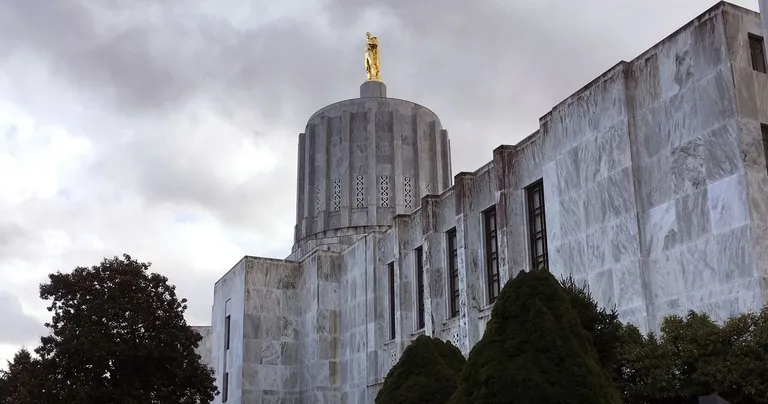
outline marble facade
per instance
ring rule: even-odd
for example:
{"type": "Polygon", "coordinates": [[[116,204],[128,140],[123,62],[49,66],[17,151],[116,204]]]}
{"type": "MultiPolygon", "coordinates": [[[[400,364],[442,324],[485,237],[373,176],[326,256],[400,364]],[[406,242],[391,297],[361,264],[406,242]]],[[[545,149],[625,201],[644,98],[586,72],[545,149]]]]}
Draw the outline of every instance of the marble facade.
{"type": "Polygon", "coordinates": [[[600,304],[617,308],[622,318],[646,331],[656,330],[663,317],[692,309],[707,312],[718,320],[763,306],[768,299],[768,177],[762,124],[768,124],[768,75],[753,70],[748,36],[764,33],[759,14],[722,1],[634,60],[619,63],[541,117],[539,130],[516,144],[496,147],[489,163],[475,171],[451,175],[450,142],[435,113],[408,101],[387,98],[384,84],[367,82],[361,88],[361,97],[326,106],[311,117],[299,141],[297,220],[293,251],[285,261],[246,256],[215,284],[211,327],[197,328],[204,334],[203,357],[215,369],[220,392],[227,380],[227,403],[372,403],[385,375],[411,340],[422,333],[452,341],[466,354],[481,337],[491,309],[486,212],[494,208],[499,284],[532,266],[536,242],[532,238],[530,184],[542,183],[548,268],[558,276],[570,275],[587,284],[600,304]],[[451,253],[446,233],[455,230],[455,260],[458,273],[458,314],[451,316],[451,253]],[[424,325],[419,324],[419,310],[423,305],[424,325]]]}

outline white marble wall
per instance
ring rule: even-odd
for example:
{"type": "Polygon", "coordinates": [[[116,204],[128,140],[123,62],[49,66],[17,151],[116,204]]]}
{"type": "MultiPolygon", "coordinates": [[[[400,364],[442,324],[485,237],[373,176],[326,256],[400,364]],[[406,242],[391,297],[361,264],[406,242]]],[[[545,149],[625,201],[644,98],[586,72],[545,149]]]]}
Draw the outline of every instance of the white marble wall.
{"type": "Polygon", "coordinates": [[[300,335],[305,335],[301,322],[300,292],[298,288],[299,277],[301,269],[299,263],[260,258],[249,258],[246,265],[245,280],[243,351],[243,388],[242,395],[244,404],[266,398],[294,403],[298,401],[299,389],[299,375],[304,366],[299,366],[300,335]]]}
{"type": "MultiPolygon", "coordinates": [[[[751,305],[766,301],[768,269],[768,201],[768,176],[760,124],[768,124],[768,75],[756,72],[752,70],[749,46],[746,38],[749,33],[765,37],[766,6],[764,0],[760,5],[763,12],[763,25],[752,11],[733,7],[725,13],[729,55],[734,78],[737,118],[735,122],[735,128],[741,153],[743,176],[738,179],[746,184],[746,195],[750,225],[748,232],[752,239],[751,250],[756,267],[754,276],[744,282],[744,290],[736,304],[740,307],[751,305]]],[[[745,214],[742,210],[737,214],[745,214]]]]}
{"type": "MultiPolygon", "coordinates": [[[[214,285],[214,300],[212,311],[210,342],[211,352],[211,366],[215,369],[216,382],[219,392],[223,393],[223,376],[226,371],[229,375],[229,395],[226,403],[243,404],[243,369],[245,322],[244,304],[245,300],[245,274],[249,257],[244,257],[214,285]],[[224,326],[226,315],[230,315],[230,349],[226,350],[224,326]]],[[[222,404],[222,393],[214,399],[213,404],[222,404]]]]}
{"type": "Polygon", "coordinates": [[[211,347],[212,340],[211,335],[212,331],[210,326],[191,326],[190,328],[195,331],[199,333],[203,338],[200,342],[196,351],[201,357],[201,363],[208,367],[213,367],[213,363],[211,355],[212,353],[212,345],[211,347]]]}
{"type": "MultiPolygon", "coordinates": [[[[221,327],[225,310],[232,312],[232,329],[240,338],[227,355],[226,366],[233,376],[229,402],[259,395],[299,403],[372,403],[384,378],[410,341],[422,333],[453,342],[466,354],[481,337],[492,308],[488,303],[482,212],[493,205],[497,213],[500,276],[502,284],[531,265],[525,187],[543,178],[550,271],[559,276],[571,275],[585,283],[602,306],[616,306],[622,318],[647,331],[657,329],[663,316],[701,310],[720,320],[737,313],[761,308],[768,294],[768,178],[760,124],[768,122],[768,75],[752,72],[746,33],[763,33],[757,13],[722,2],[630,62],[619,63],[541,118],[539,130],[514,146],[501,146],[493,152],[493,160],[473,173],[458,173],[452,186],[439,195],[425,195],[411,213],[395,216],[388,225],[366,227],[362,233],[328,230],[325,240],[312,240],[297,248],[290,257],[297,262],[245,258],[216,284],[211,333],[211,361],[220,376],[223,366],[221,327]],[[450,319],[446,232],[455,228],[458,241],[460,281],[460,314],[450,319]],[[416,330],[417,311],[414,248],[423,247],[426,324],[423,330],[416,330]],[[388,264],[395,262],[395,339],[390,339],[388,264]]],[[[312,178],[313,174],[299,178],[300,187],[312,178]]]]}

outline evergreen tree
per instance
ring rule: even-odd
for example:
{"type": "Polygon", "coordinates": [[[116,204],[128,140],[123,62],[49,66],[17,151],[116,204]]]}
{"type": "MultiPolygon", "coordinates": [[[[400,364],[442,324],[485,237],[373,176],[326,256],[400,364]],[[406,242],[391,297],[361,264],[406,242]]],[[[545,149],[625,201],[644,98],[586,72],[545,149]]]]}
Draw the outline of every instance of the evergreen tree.
{"type": "Polygon", "coordinates": [[[44,388],[42,382],[40,361],[32,357],[30,353],[26,348],[23,348],[14,355],[13,361],[8,361],[8,371],[0,371],[0,404],[42,404],[46,402],[43,400],[44,388]]]}
{"type": "Polygon", "coordinates": [[[617,310],[613,308],[608,310],[599,306],[592,296],[586,283],[578,285],[570,275],[560,281],[569,300],[570,305],[576,313],[584,330],[590,335],[592,344],[596,351],[601,364],[610,374],[615,382],[619,382],[622,378],[621,371],[618,367],[618,353],[621,344],[623,323],[619,320],[617,310]]]}
{"type": "Polygon", "coordinates": [[[382,387],[375,399],[375,404],[445,404],[455,390],[459,373],[463,367],[465,359],[459,350],[449,342],[444,342],[438,339],[421,335],[405,349],[400,359],[387,374],[382,387]]]}
{"type": "Polygon", "coordinates": [[[522,272],[504,286],[496,303],[483,337],[472,349],[460,377],[456,393],[450,400],[450,404],[502,404],[506,403],[535,404],[547,403],[570,404],[617,404],[621,402],[619,394],[606,371],[600,366],[598,357],[591,343],[589,334],[581,327],[578,317],[570,305],[569,300],[560,283],[545,269],[529,272],[522,272]]]}
{"type": "Polygon", "coordinates": [[[35,350],[40,355],[48,389],[47,403],[72,403],[157,404],[164,403],[195,404],[212,401],[217,391],[212,370],[200,363],[200,356],[194,351],[203,337],[187,325],[183,315],[186,308],[186,299],[178,300],[174,287],[161,275],[147,272],[150,264],[137,262],[125,254],[123,259],[115,257],[90,268],[78,267],[70,273],[57,273],[49,275],[50,282],[40,286],[40,298],[52,301],[48,311],[53,312],[52,321],[46,325],[52,333],[41,339],[41,346],[35,350]]]}

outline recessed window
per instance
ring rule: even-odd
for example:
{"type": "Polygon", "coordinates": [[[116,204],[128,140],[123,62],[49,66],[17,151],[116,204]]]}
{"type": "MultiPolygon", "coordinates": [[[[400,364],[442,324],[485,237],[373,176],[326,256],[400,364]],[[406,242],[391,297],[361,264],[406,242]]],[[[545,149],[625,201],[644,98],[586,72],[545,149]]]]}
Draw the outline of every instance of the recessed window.
{"type": "Polygon", "coordinates": [[[532,262],[532,269],[536,269],[548,266],[546,229],[545,208],[544,199],[543,184],[540,180],[526,188],[528,212],[529,232],[530,251],[532,262]]]}
{"type": "Polygon", "coordinates": [[[494,303],[499,294],[500,288],[499,276],[498,253],[497,224],[496,215],[496,211],[495,206],[483,212],[485,238],[486,268],[489,303],[494,303]]]}
{"type": "Polygon", "coordinates": [[[447,252],[449,275],[449,300],[450,317],[455,317],[459,315],[459,280],[457,252],[457,237],[456,230],[455,228],[446,232],[447,236],[447,252]]]}
{"type": "Polygon", "coordinates": [[[753,70],[763,73],[766,73],[766,63],[764,39],[758,35],[749,34],[749,42],[752,64],[753,70]]]}
{"type": "Polygon", "coordinates": [[[395,320],[396,316],[395,309],[395,267],[394,262],[388,264],[389,290],[389,334],[390,340],[395,339],[396,335],[395,320]]]}
{"type": "Polygon", "coordinates": [[[762,137],[764,149],[764,156],[767,164],[766,165],[767,170],[768,168],[768,125],[762,123],[761,127],[762,137]]]}
{"type": "Polygon", "coordinates": [[[223,403],[227,402],[228,398],[228,389],[229,381],[228,372],[225,372],[223,376],[222,385],[222,403],[223,403]]]}
{"type": "Polygon", "coordinates": [[[225,318],[224,330],[225,336],[225,351],[230,349],[230,329],[231,319],[229,314],[225,318]]]}
{"type": "Polygon", "coordinates": [[[417,329],[423,329],[425,326],[425,306],[424,283],[423,248],[419,246],[415,251],[415,263],[415,271],[414,275],[416,279],[417,293],[417,329]]]}

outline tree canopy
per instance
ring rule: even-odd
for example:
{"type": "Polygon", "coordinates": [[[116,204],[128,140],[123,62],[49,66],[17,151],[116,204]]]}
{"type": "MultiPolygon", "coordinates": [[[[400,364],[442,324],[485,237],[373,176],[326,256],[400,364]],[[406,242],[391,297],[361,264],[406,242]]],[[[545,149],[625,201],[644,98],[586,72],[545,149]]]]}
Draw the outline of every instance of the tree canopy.
{"type": "Polygon", "coordinates": [[[620,403],[620,396],[608,374],[602,367],[589,335],[581,326],[579,318],[571,306],[568,297],[556,279],[546,269],[527,272],[522,272],[504,286],[495,304],[483,337],[472,349],[460,377],[456,392],[449,402],[453,404],[516,403],[620,403]]]}
{"type": "Polygon", "coordinates": [[[375,400],[375,404],[398,404],[402,403],[423,404],[444,404],[453,394],[457,384],[458,376],[464,365],[465,359],[460,350],[449,342],[444,342],[439,339],[421,335],[406,348],[398,362],[392,368],[386,377],[384,383],[375,400]]]}
{"type": "Polygon", "coordinates": [[[38,386],[44,403],[101,403],[134,404],[170,403],[193,404],[212,401],[217,391],[212,369],[200,363],[200,357],[195,351],[202,337],[187,325],[184,316],[186,299],[178,300],[175,290],[165,277],[148,271],[150,263],[141,263],[124,254],[123,258],[104,259],[100,264],[89,268],[79,267],[68,273],[49,274],[49,282],[40,286],[40,297],[51,302],[48,309],[52,314],[52,320],[46,324],[50,333],[41,339],[41,344],[35,351],[41,359],[33,361],[27,352],[20,352],[9,369],[4,386],[15,386],[17,394],[23,394],[25,384],[6,382],[31,375],[27,381],[38,386]]]}
{"type": "Polygon", "coordinates": [[[764,309],[759,313],[745,313],[729,319],[722,325],[716,323],[707,315],[691,311],[685,317],[671,316],[664,319],[658,338],[653,332],[644,337],[635,327],[627,326],[623,335],[619,360],[626,377],[622,386],[625,404],[663,404],[696,403],[699,396],[717,394],[733,404],[768,404],[768,309],[764,309]]]}

